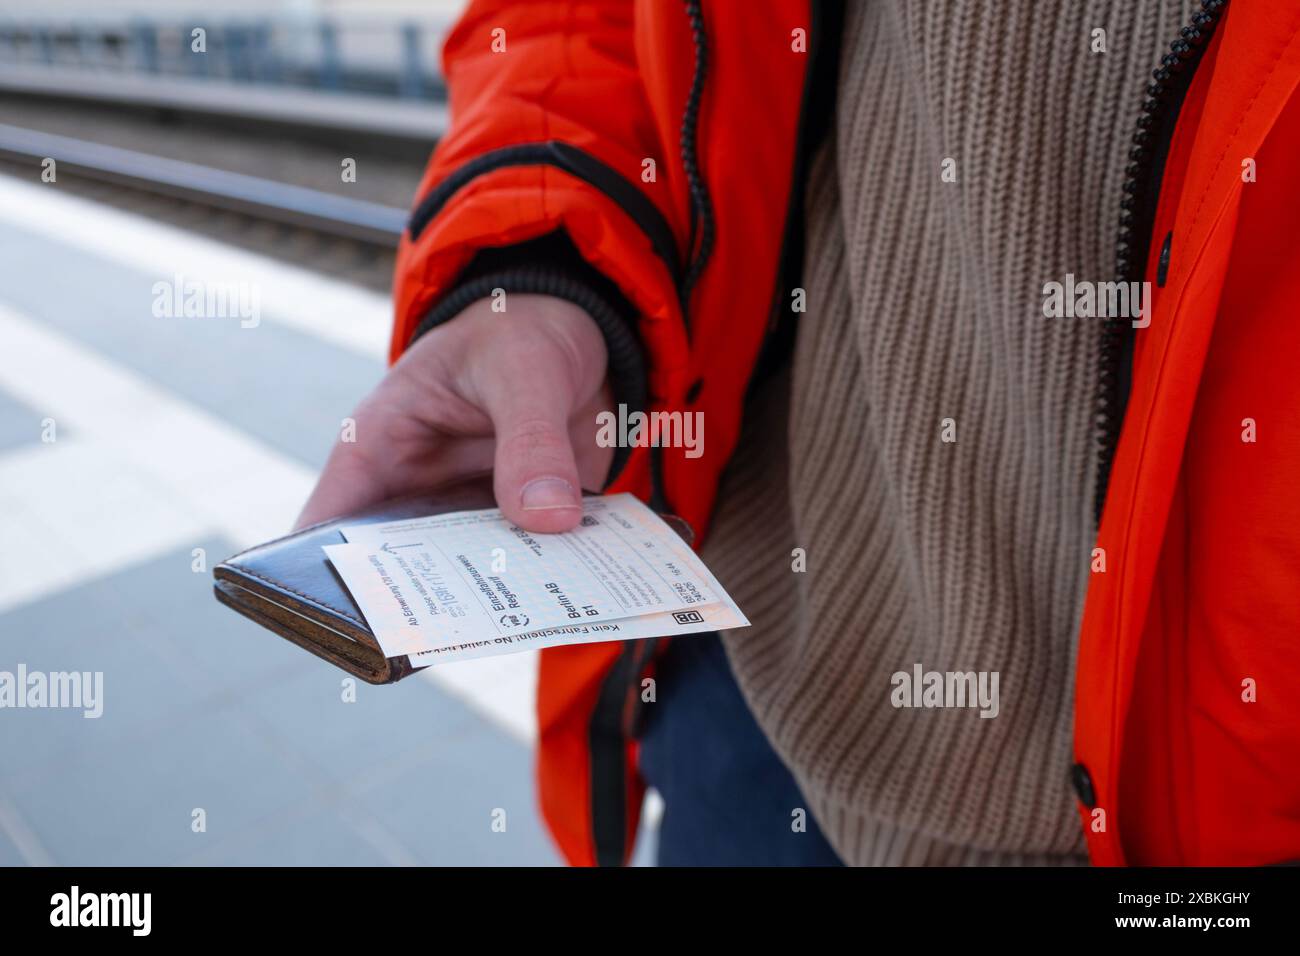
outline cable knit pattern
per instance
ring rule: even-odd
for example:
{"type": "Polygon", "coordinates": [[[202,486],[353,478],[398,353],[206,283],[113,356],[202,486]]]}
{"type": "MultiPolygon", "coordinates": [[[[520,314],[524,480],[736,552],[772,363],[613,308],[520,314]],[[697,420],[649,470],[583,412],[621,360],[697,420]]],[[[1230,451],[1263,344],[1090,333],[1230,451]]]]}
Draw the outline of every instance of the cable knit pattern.
{"type": "Polygon", "coordinates": [[[1094,408],[1099,320],[1043,318],[1042,286],[1047,281],[1112,279],[1118,201],[1130,137],[1149,70],[1190,13],[1190,3],[1153,0],[873,0],[848,7],[834,134],[817,159],[808,186],[807,293],[792,369],[763,389],[748,412],[745,436],[728,476],[705,556],[755,626],[724,634],[729,656],[751,708],[806,794],[810,808],[845,861],[860,864],[1078,863],[1084,844],[1069,785],[1074,653],[1093,540],[1094,408]],[[1001,713],[981,720],[976,709],[895,709],[890,676],[920,663],[926,670],[998,672],[1001,713]],[[1092,30],[1105,28],[1107,53],[1091,52],[1092,30]],[[790,569],[794,547],[807,551],[806,573],[790,569]],[[944,159],[954,159],[957,183],[940,181],[944,159]],[[956,442],[941,441],[944,419],[954,420],[956,442]]]}

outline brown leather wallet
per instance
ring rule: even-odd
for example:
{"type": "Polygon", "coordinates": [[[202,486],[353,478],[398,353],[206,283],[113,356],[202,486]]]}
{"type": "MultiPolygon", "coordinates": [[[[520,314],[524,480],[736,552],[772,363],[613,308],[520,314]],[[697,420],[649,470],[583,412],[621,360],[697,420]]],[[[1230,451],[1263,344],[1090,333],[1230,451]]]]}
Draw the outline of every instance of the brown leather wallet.
{"type": "MultiPolygon", "coordinates": [[[[314,525],[234,555],[214,568],[214,590],[217,600],[255,622],[350,673],[374,684],[393,683],[416,671],[407,657],[387,658],[340,577],[322,550],[322,545],[345,542],[341,526],[381,522],[496,506],[490,477],[478,477],[447,486],[436,491],[389,500],[354,514],[314,525]]],[[[663,517],[687,542],[694,538],[689,526],[679,517],[663,517]]]]}

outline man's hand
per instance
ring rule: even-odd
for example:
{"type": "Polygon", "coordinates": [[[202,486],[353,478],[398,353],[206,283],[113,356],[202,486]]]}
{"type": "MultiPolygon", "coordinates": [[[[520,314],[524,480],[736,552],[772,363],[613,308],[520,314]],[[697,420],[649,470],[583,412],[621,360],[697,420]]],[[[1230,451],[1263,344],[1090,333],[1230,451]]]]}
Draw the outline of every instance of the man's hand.
{"type": "Polygon", "coordinates": [[[581,517],[580,488],[601,488],[613,457],[613,449],[596,446],[596,414],[612,404],[605,379],[606,351],[599,328],[583,309],[565,300],[543,295],[511,295],[508,312],[495,313],[483,299],[418,339],[355,410],[355,442],[337,442],[297,523],[298,527],[347,514],[386,498],[429,489],[459,478],[493,471],[496,502],[510,520],[533,532],[556,532],[571,529],[581,517]]]}

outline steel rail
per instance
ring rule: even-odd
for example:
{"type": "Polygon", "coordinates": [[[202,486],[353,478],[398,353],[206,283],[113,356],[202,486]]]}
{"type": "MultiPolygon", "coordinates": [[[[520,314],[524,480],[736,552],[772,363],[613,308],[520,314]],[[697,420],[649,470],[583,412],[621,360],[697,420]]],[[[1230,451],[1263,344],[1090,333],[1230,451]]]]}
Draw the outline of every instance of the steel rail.
{"type": "Polygon", "coordinates": [[[56,175],[64,173],[176,198],[388,249],[397,247],[409,214],[408,210],[332,194],[299,186],[53,134],[0,124],[0,157],[17,162],[33,162],[35,170],[46,158],[55,160],[56,175]]]}

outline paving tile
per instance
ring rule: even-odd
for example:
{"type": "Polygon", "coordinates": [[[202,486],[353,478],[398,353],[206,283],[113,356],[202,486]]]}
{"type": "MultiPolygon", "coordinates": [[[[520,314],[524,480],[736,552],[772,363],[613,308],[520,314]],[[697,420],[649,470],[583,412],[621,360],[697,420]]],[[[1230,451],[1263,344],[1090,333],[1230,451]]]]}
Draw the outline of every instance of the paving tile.
{"type": "Polygon", "coordinates": [[[237,550],[234,545],[217,537],[196,541],[192,547],[204,549],[205,570],[195,574],[191,549],[175,552],[119,575],[114,588],[129,601],[138,626],[169,659],[190,674],[206,695],[242,695],[269,683],[275,683],[301,673],[333,674],[337,669],[217,602],[213,594],[212,568],[237,550]]]}
{"type": "Polygon", "coordinates": [[[303,767],[289,763],[253,731],[235,712],[224,712],[180,721],[128,746],[85,749],[55,767],[7,785],[14,805],[58,865],[166,865],[175,863],[206,839],[242,832],[266,816],[296,805],[306,814],[318,801],[303,767]],[[192,812],[196,807],[205,810],[207,833],[191,832],[192,812]]]}
{"type": "Polygon", "coordinates": [[[633,867],[654,867],[656,862],[658,835],[657,828],[649,823],[643,816],[637,836],[632,857],[629,861],[629,865],[633,867]]]}
{"type": "MultiPolygon", "coordinates": [[[[345,674],[217,604],[210,594],[210,576],[191,572],[190,551],[183,549],[0,615],[0,669],[15,671],[20,660],[32,671],[97,671],[103,674],[103,715],[89,720],[76,710],[0,710],[0,750],[13,757],[0,772],[14,804],[57,863],[77,864],[202,862],[264,864],[351,862],[380,863],[401,860],[537,863],[554,861],[533,809],[530,751],[455,698],[421,680],[380,687],[354,682],[355,702],[344,702],[345,674]],[[387,853],[346,820],[352,793],[364,793],[364,815],[379,822],[399,851],[387,853]],[[496,805],[508,808],[508,834],[491,834],[487,813],[496,805]],[[191,833],[188,813],[197,805],[208,810],[208,833],[191,833]],[[455,820],[473,812],[480,834],[455,820]]],[[[219,538],[198,542],[212,557],[230,550],[219,538]]]]}
{"type": "Polygon", "coordinates": [[[480,725],[445,740],[433,755],[398,772],[363,782],[357,788],[357,802],[401,835],[408,849],[425,865],[554,865],[560,862],[539,817],[532,786],[531,761],[527,748],[480,725]],[[492,831],[495,810],[505,810],[505,832],[492,831]]]}
{"type": "MultiPolygon", "coordinates": [[[[45,416],[8,395],[0,389],[0,455],[10,449],[25,445],[40,443],[42,439],[42,430],[41,421],[45,416]]],[[[56,437],[61,437],[56,431],[56,437]]]]}
{"type": "Polygon", "coordinates": [[[115,747],[126,747],[134,736],[190,710],[202,689],[191,681],[187,672],[158,650],[155,641],[141,630],[111,579],[92,582],[0,615],[0,669],[16,675],[22,663],[30,672],[85,672],[102,674],[102,716],[88,719],[80,709],[0,709],[0,751],[7,755],[0,777],[21,777],[43,767],[115,747]]]}
{"type": "Polygon", "coordinates": [[[393,862],[362,834],[345,814],[333,807],[322,807],[284,820],[276,819],[266,825],[253,828],[233,838],[202,847],[183,861],[188,865],[236,866],[380,866],[393,862]]]}
{"type": "Polygon", "coordinates": [[[265,320],[254,328],[241,328],[238,318],[159,318],[152,314],[154,283],[175,280],[173,275],[149,275],[108,262],[74,246],[56,246],[37,234],[9,227],[0,231],[0,300],[115,362],[141,374],[188,401],[309,465],[322,465],[344,418],[384,373],[381,363],[265,320]],[[51,255],[58,255],[61,274],[77,276],[77,282],[31,282],[24,278],[48,274],[51,255]],[[87,308],[87,289],[95,289],[93,308],[87,308]]]}
{"type": "MultiPolygon", "coordinates": [[[[175,719],[212,709],[263,686],[309,670],[323,676],[333,668],[224,607],[212,598],[210,573],[192,573],[190,549],[164,555],[0,615],[0,669],[14,673],[21,662],[31,671],[102,672],[104,704],[100,718],[86,719],[80,710],[0,710],[0,748],[19,757],[8,773],[18,775],[87,750],[127,745],[133,737],[175,719]]],[[[227,554],[232,548],[217,538],[195,542],[210,555],[227,554]]]]}
{"type": "Polygon", "coordinates": [[[315,667],[284,682],[266,686],[246,699],[247,712],[257,717],[280,745],[305,755],[341,786],[350,786],[372,769],[404,764],[413,755],[437,750],[438,742],[472,730],[502,736],[465,705],[419,681],[406,681],[395,685],[373,686],[356,679],[348,689],[342,683],[352,678],[327,664],[325,673],[315,667]],[[351,703],[344,700],[345,694],[356,697],[351,703]]]}
{"type": "Polygon", "coordinates": [[[6,867],[27,865],[27,861],[23,857],[16,846],[0,828],[0,866],[6,867]]]}

